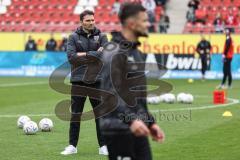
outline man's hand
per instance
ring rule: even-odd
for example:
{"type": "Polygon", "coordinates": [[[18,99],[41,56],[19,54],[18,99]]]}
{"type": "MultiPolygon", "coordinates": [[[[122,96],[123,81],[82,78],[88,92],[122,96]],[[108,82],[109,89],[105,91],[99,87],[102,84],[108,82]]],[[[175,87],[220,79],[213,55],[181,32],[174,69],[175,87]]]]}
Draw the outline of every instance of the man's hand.
{"type": "Polygon", "coordinates": [[[156,141],[160,143],[164,142],[165,138],[165,134],[164,133],[157,124],[153,124],[150,128],[151,135],[154,141],[156,141]]]}
{"type": "Polygon", "coordinates": [[[150,132],[148,128],[143,121],[139,120],[134,120],[130,126],[130,129],[132,133],[136,136],[147,136],[151,133],[150,132]]]}
{"type": "Polygon", "coordinates": [[[78,51],[77,56],[82,57],[86,56],[86,52],[79,52],[78,51]]]}
{"type": "Polygon", "coordinates": [[[96,51],[102,52],[104,48],[102,47],[101,47],[96,51]]]}

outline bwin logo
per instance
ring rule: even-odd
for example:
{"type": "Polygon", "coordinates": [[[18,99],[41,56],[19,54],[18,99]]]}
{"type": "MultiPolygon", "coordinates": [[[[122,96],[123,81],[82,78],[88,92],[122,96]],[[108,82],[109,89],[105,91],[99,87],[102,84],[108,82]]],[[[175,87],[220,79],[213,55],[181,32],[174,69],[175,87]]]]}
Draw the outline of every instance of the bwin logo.
{"type": "Polygon", "coordinates": [[[198,70],[202,68],[201,62],[200,59],[192,57],[176,57],[172,54],[171,53],[168,57],[166,65],[167,69],[172,69],[189,70],[195,70],[199,69],[198,70]]]}
{"type": "Polygon", "coordinates": [[[118,155],[117,160],[131,160],[131,158],[129,157],[123,157],[119,156],[118,155]]]}

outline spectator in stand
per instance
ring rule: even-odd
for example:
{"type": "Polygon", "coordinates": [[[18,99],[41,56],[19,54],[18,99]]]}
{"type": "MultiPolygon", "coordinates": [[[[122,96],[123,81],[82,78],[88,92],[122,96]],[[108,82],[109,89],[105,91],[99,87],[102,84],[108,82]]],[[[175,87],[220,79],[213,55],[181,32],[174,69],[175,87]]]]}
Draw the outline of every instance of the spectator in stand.
{"type": "Polygon", "coordinates": [[[159,25],[159,32],[162,33],[167,33],[167,30],[169,27],[170,20],[169,17],[165,12],[166,11],[162,11],[162,14],[160,18],[159,25]]]}
{"type": "Polygon", "coordinates": [[[59,51],[66,52],[67,50],[67,39],[66,35],[63,35],[63,38],[59,47],[59,51]]]}
{"type": "Polygon", "coordinates": [[[121,2],[120,4],[119,0],[116,0],[113,5],[112,8],[111,14],[118,14],[120,10],[121,2]]]}
{"type": "Polygon", "coordinates": [[[235,31],[235,26],[237,26],[237,17],[234,15],[232,10],[230,10],[228,15],[227,16],[225,22],[226,20],[226,26],[230,31],[230,32],[234,33],[235,31]]]}
{"type": "Polygon", "coordinates": [[[191,7],[195,12],[196,8],[197,10],[200,3],[199,0],[190,0],[188,4],[188,6],[191,10],[191,7]]]}
{"type": "Polygon", "coordinates": [[[37,51],[37,45],[34,40],[33,41],[31,34],[28,38],[28,40],[25,46],[25,51],[37,51]]]}
{"type": "Polygon", "coordinates": [[[150,24],[149,31],[150,33],[155,32],[155,21],[156,23],[155,16],[155,12],[156,4],[154,0],[144,0],[142,1],[142,5],[145,9],[146,8],[148,15],[150,24]]]}
{"type": "Polygon", "coordinates": [[[215,20],[214,19],[215,33],[223,33],[225,25],[225,23],[223,19],[222,18],[221,14],[219,13],[218,13],[215,20]]]}
{"type": "Polygon", "coordinates": [[[155,25],[156,21],[155,16],[152,12],[148,12],[148,17],[150,25],[148,30],[149,30],[150,33],[152,33],[156,32],[155,25]]]}
{"type": "Polygon", "coordinates": [[[199,1],[197,0],[190,0],[188,4],[189,9],[188,9],[186,17],[187,17],[187,21],[193,23],[196,21],[195,10],[197,10],[199,5],[199,1]]]}
{"type": "Polygon", "coordinates": [[[150,11],[153,15],[155,12],[156,4],[154,0],[143,0],[142,3],[143,7],[146,8],[147,12],[150,13],[150,11]]]}
{"type": "Polygon", "coordinates": [[[156,5],[159,6],[164,6],[166,4],[167,0],[155,0],[156,5]]]}
{"type": "Polygon", "coordinates": [[[190,8],[187,12],[187,13],[186,17],[188,22],[194,23],[196,21],[195,12],[193,8],[190,8]]]}
{"type": "Polygon", "coordinates": [[[56,51],[57,43],[55,39],[54,38],[53,33],[51,33],[51,38],[47,41],[46,46],[46,51],[56,51]]]}

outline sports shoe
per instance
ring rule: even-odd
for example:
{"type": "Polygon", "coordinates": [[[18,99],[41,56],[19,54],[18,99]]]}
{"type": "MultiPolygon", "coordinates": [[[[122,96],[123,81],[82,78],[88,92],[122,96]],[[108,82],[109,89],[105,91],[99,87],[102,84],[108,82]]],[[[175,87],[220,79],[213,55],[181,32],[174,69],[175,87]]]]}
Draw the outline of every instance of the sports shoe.
{"type": "Polygon", "coordinates": [[[232,85],[228,85],[227,88],[228,89],[232,89],[233,88],[232,85]]]}
{"type": "Polygon", "coordinates": [[[223,85],[219,85],[215,88],[218,89],[225,89],[227,88],[223,85]]]}
{"type": "Polygon", "coordinates": [[[62,155],[67,155],[76,154],[77,152],[77,148],[72,145],[67,146],[64,150],[64,151],[61,152],[62,155]]]}
{"type": "Polygon", "coordinates": [[[105,156],[109,155],[108,150],[106,145],[105,145],[99,148],[99,155],[105,155],[105,156]]]}

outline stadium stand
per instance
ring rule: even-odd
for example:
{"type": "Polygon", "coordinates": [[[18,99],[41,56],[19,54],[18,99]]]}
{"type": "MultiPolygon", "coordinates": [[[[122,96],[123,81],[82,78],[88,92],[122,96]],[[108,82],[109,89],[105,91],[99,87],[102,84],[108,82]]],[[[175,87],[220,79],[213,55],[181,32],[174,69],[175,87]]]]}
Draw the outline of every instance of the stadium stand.
{"type": "MultiPolygon", "coordinates": [[[[79,24],[79,14],[85,9],[95,10],[96,16],[96,20],[97,26],[105,32],[113,30],[118,30],[120,26],[118,20],[117,14],[112,14],[111,11],[115,0],[0,0],[0,31],[5,32],[68,32],[74,30],[79,24]]],[[[163,7],[160,5],[156,7],[156,20],[159,21],[160,17],[163,7]]],[[[120,0],[121,3],[125,0],[120,0]]],[[[136,0],[134,1],[140,1],[136,0]]]]}
{"type": "Polygon", "coordinates": [[[240,1],[238,0],[201,0],[197,10],[195,10],[195,20],[192,24],[192,22],[186,22],[185,27],[183,33],[212,33],[216,31],[214,22],[216,18],[216,15],[220,14],[222,19],[224,23],[224,27],[229,28],[233,28],[233,29],[236,33],[240,33],[240,24],[239,17],[240,1]]]}

